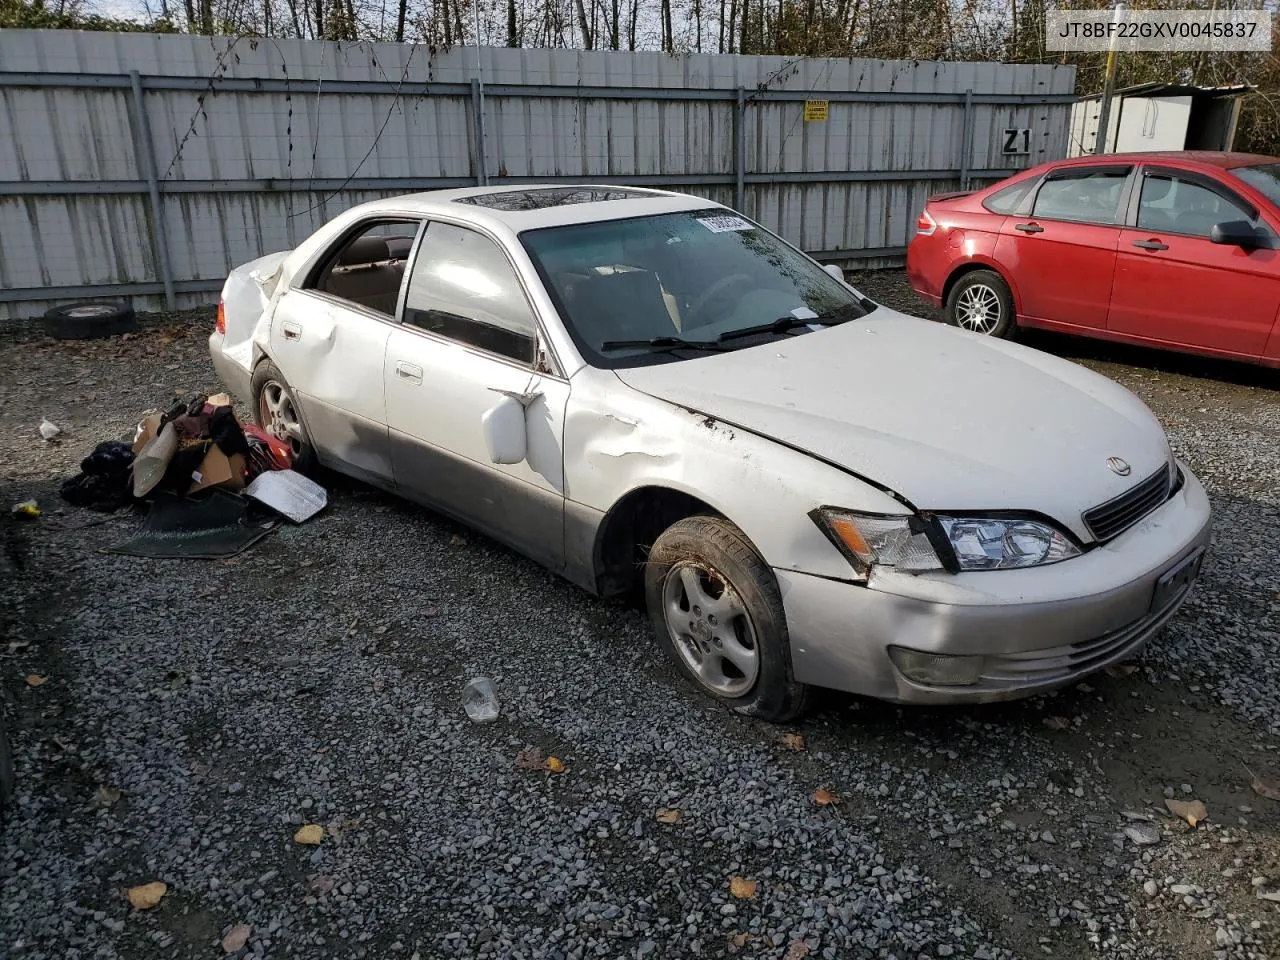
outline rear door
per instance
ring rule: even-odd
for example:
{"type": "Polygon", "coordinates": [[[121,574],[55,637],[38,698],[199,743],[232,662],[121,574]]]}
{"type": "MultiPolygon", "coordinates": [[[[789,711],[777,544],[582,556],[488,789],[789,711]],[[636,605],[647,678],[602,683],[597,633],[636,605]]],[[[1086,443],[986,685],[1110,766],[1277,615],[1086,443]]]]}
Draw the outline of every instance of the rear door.
{"type": "Polygon", "coordinates": [[[382,217],[358,223],[329,248],[297,285],[284,292],[272,318],[269,354],[291,386],[301,408],[300,414],[322,463],[385,486],[392,482],[383,381],[384,359],[403,283],[408,253],[422,221],[382,217]]]}
{"type": "Polygon", "coordinates": [[[1009,271],[1019,292],[1019,315],[1042,324],[1105,329],[1125,199],[1132,170],[1132,164],[1068,166],[1049,173],[1039,185],[1027,216],[1010,216],[1002,223],[995,259],[1009,271]]]}
{"type": "Polygon", "coordinates": [[[1253,204],[1216,178],[1197,172],[1151,165],[1144,166],[1128,220],[1133,225],[1122,231],[1107,330],[1149,341],[1250,358],[1262,356],[1280,306],[1280,260],[1277,255],[1274,225],[1268,225],[1253,204]],[[1253,249],[1213,243],[1209,237],[1215,223],[1245,220],[1264,229],[1272,240],[1265,248],[1253,249]]]}

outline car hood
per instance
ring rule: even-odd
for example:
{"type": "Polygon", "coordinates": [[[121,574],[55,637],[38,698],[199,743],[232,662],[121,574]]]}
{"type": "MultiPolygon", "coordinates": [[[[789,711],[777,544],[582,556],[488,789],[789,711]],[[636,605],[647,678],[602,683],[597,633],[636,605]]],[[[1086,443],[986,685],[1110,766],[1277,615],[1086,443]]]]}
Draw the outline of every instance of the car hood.
{"type": "Polygon", "coordinates": [[[1048,514],[1083,535],[1080,512],[1118,495],[1168,462],[1171,455],[1163,430],[1147,407],[1123,387],[1082,367],[1041,352],[880,308],[862,319],[744,349],[684,361],[615,371],[632,388],[811,454],[900,494],[918,508],[940,510],[1027,510],[1048,514]],[[1132,469],[1120,477],[1107,466],[1109,457],[1121,457],[1132,469]]]}

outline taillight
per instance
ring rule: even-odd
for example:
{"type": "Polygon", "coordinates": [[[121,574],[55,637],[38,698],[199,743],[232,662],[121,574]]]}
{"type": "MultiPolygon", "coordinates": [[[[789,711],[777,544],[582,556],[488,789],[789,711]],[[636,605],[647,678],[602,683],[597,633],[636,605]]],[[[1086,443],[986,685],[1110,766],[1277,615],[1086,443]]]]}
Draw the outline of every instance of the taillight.
{"type": "Polygon", "coordinates": [[[935,232],[937,225],[927,210],[923,210],[920,214],[917,220],[916,227],[917,234],[926,236],[931,235],[935,232]]]}
{"type": "Polygon", "coordinates": [[[226,330],[225,308],[224,303],[220,301],[217,308],[216,319],[216,330],[218,334],[225,336],[226,330]]]}

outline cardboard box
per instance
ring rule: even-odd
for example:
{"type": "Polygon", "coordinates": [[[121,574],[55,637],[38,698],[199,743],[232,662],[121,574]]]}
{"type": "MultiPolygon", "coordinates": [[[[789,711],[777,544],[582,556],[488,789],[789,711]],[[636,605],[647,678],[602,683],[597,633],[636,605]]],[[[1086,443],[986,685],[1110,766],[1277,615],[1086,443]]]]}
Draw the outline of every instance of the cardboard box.
{"type": "Polygon", "coordinates": [[[242,454],[235,454],[229,458],[213,445],[192,475],[193,485],[187,490],[188,495],[204,490],[216,487],[239,492],[245,485],[246,461],[242,454]]]}

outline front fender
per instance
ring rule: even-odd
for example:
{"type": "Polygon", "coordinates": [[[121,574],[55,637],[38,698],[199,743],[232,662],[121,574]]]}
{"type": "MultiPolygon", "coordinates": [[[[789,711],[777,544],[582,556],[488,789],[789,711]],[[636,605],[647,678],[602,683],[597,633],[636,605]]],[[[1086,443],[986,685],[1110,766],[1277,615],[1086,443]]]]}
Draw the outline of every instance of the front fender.
{"type": "Polygon", "coordinates": [[[851,579],[853,570],[808,516],[815,507],[830,505],[888,514],[911,512],[900,501],[851,474],[772,439],[635,391],[610,372],[586,368],[575,377],[566,413],[564,440],[565,473],[568,499],[603,516],[629,493],[643,487],[663,487],[700,499],[741,528],[770,566],[838,579],[851,579]]]}

